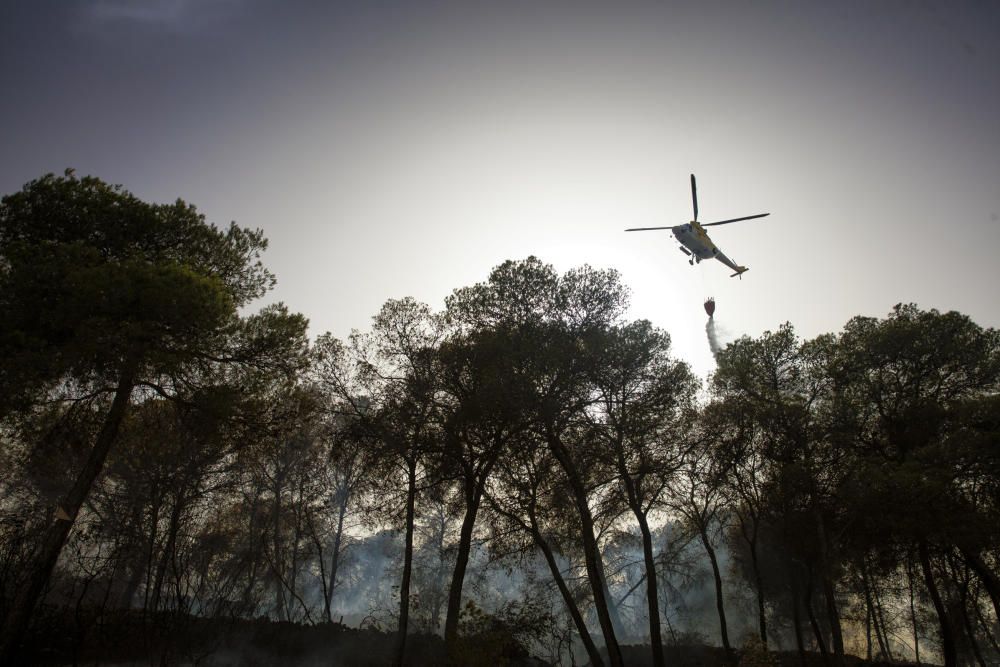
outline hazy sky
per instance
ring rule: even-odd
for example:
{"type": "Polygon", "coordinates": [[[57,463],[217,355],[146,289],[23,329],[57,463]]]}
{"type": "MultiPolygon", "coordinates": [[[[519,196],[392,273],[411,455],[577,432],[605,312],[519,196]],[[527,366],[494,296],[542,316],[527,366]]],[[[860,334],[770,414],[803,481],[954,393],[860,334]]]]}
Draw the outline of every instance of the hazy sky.
{"type": "Polygon", "coordinates": [[[263,228],[272,243],[264,261],[279,277],[274,297],[310,317],[312,334],[365,329],[385,299],[410,295],[439,309],[452,289],[483,280],[498,262],[535,255],[563,270],[585,263],[618,269],[633,292],[633,317],[645,317],[672,333],[676,352],[703,374],[712,369],[701,301],[715,295],[718,321],[728,339],[792,322],[804,337],[837,330],[854,314],[885,315],[897,301],[962,311],[984,326],[1000,327],[1000,2],[693,2],[689,3],[329,2],[246,0],[1,0],[0,5],[0,193],[11,193],[32,178],[69,167],[120,184],[147,201],[192,201],[212,222],[263,228]],[[625,227],[679,224],[691,218],[688,174],[698,176],[701,220],[707,221],[771,211],[769,218],[714,229],[713,238],[730,257],[752,269],[738,281],[717,261],[690,268],[668,232],[622,233],[625,227]]]}

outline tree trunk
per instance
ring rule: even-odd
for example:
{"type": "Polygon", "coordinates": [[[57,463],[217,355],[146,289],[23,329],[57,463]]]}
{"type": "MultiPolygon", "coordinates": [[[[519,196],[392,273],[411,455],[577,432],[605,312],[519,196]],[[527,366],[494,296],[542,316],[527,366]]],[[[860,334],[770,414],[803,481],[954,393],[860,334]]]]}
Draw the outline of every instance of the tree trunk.
{"type": "Polygon", "coordinates": [[[797,574],[793,571],[791,574],[791,592],[793,600],[793,624],[797,649],[802,667],[806,667],[806,654],[801,622],[801,607],[802,601],[797,582],[797,574]]]}
{"type": "MultiPolygon", "coordinates": [[[[257,610],[257,603],[252,596],[258,577],[258,572],[260,565],[260,557],[258,553],[258,534],[257,523],[260,500],[259,486],[256,486],[248,499],[250,502],[248,528],[246,533],[247,537],[246,550],[249,568],[243,568],[246,573],[246,582],[240,602],[240,610],[245,614],[252,606],[255,614],[257,610]]],[[[260,542],[262,543],[264,538],[263,531],[260,532],[260,542]]]]}
{"type": "Polygon", "coordinates": [[[929,549],[926,541],[922,540],[918,544],[918,553],[925,582],[939,620],[942,649],[945,667],[957,667],[957,655],[955,639],[951,625],[945,607],[934,579],[930,561],[929,549]]]}
{"type": "Polygon", "coordinates": [[[834,658],[834,664],[839,667],[843,667],[844,663],[844,650],[843,637],[839,613],[836,603],[834,583],[825,571],[822,580],[826,609],[831,631],[831,640],[834,658]]]}
{"type": "Polygon", "coordinates": [[[444,588],[444,580],[446,575],[445,540],[449,514],[443,509],[438,507],[436,519],[437,525],[433,543],[437,560],[434,570],[432,592],[429,605],[431,623],[430,628],[435,633],[442,624],[442,614],[447,601],[443,592],[444,588]]]}
{"type": "Polygon", "coordinates": [[[608,582],[605,565],[602,553],[598,547],[597,552],[597,564],[604,597],[607,603],[609,615],[616,639],[620,637],[626,637],[626,632],[625,627],[621,619],[618,603],[611,594],[608,582]]]}
{"type": "Polygon", "coordinates": [[[117,600],[117,607],[126,610],[131,609],[142,581],[146,576],[146,560],[144,552],[133,558],[129,568],[129,574],[124,588],[117,600]]]}
{"type": "Polygon", "coordinates": [[[324,603],[323,616],[324,622],[328,623],[332,623],[329,588],[325,560],[325,556],[321,539],[317,532],[311,511],[308,507],[307,510],[307,522],[309,526],[309,534],[316,551],[316,560],[319,570],[322,598],[324,603]]]}
{"type": "Polygon", "coordinates": [[[559,569],[553,553],[551,549],[539,530],[535,517],[530,515],[531,523],[530,529],[534,542],[542,551],[554,580],[562,596],[579,635],[588,654],[592,667],[603,667],[604,662],[592,638],[580,611],[559,569]]]}
{"type": "Polygon", "coordinates": [[[461,608],[461,598],[465,575],[471,551],[472,534],[481,499],[481,491],[478,487],[466,494],[466,510],[460,532],[460,538],[448,596],[444,636],[450,662],[455,662],[458,636],[458,625],[461,608]]]}
{"type": "Polygon", "coordinates": [[[751,555],[752,567],[755,580],[758,615],[759,635],[764,649],[768,650],[768,642],[765,597],[763,579],[758,558],[757,550],[756,537],[751,544],[751,555]]]}
{"type": "Polygon", "coordinates": [[[885,620],[885,616],[878,588],[878,581],[876,579],[872,581],[872,591],[874,599],[874,618],[877,632],[880,630],[885,652],[884,659],[893,664],[894,659],[885,620]]]}
{"type": "Polygon", "coordinates": [[[647,606],[653,667],[663,667],[664,663],[663,646],[659,612],[657,581],[651,535],[646,514],[643,510],[642,502],[625,460],[623,443],[619,437],[615,447],[617,454],[616,461],[619,475],[625,490],[629,506],[639,524],[642,538],[647,597],[647,606]]]}
{"type": "Polygon", "coordinates": [[[335,534],[330,566],[329,586],[325,600],[325,607],[328,621],[330,616],[338,572],[343,532],[343,528],[347,506],[349,498],[349,493],[345,490],[338,509],[338,520],[335,534]]]}
{"type": "Polygon", "coordinates": [[[155,491],[158,486],[154,485],[153,495],[155,499],[150,514],[150,534],[145,546],[144,559],[145,564],[144,583],[143,609],[143,620],[149,607],[150,598],[153,588],[153,579],[155,571],[153,565],[156,552],[156,545],[159,538],[159,519],[162,506],[162,496],[155,491]]]}
{"type": "Polygon", "coordinates": [[[180,496],[175,499],[175,503],[171,514],[166,543],[157,567],[149,609],[155,615],[159,608],[168,563],[176,547],[176,539],[179,532],[180,519],[183,509],[183,501],[180,496]]]}
{"type": "MultiPolygon", "coordinates": [[[[966,579],[960,594],[960,608],[964,626],[969,642],[970,647],[980,667],[985,667],[987,666],[976,638],[976,629],[968,613],[967,605],[968,601],[968,585],[966,579]]],[[[974,599],[972,604],[978,604],[974,599]]]]}
{"type": "Polygon", "coordinates": [[[871,622],[872,614],[870,605],[866,603],[865,628],[866,652],[866,660],[871,661],[873,657],[872,643],[871,638],[871,622]]]}
{"type": "Polygon", "coordinates": [[[1000,619],[1000,580],[987,564],[983,560],[979,554],[965,548],[961,548],[964,559],[969,566],[977,575],[982,582],[992,602],[997,618],[1000,619]]]}
{"type": "Polygon", "coordinates": [[[716,603],[720,626],[720,633],[723,646],[727,654],[732,655],[732,647],[729,640],[727,623],[724,605],[723,590],[723,584],[719,567],[715,551],[710,542],[707,532],[707,527],[699,524],[699,532],[711,564],[715,583],[716,603]]]}
{"type": "Polygon", "coordinates": [[[281,536],[281,483],[282,473],[278,468],[275,472],[275,481],[273,489],[274,497],[272,508],[272,554],[271,565],[274,577],[274,602],[276,619],[280,621],[289,621],[284,591],[284,574],[282,570],[282,564],[283,552],[281,536]]]}
{"type": "Polygon", "coordinates": [[[134,537],[135,543],[130,550],[126,546],[128,578],[118,600],[117,606],[122,609],[130,609],[134,601],[142,581],[145,577],[148,560],[145,546],[147,542],[144,535],[143,526],[143,520],[144,508],[138,504],[134,507],[131,523],[132,529],[136,533],[134,537]]]}
{"type": "MultiPolygon", "coordinates": [[[[293,531],[290,548],[291,552],[291,562],[287,578],[287,587],[290,595],[299,602],[306,618],[310,619],[310,614],[307,606],[296,591],[298,577],[301,565],[299,545],[303,534],[302,527],[302,509],[306,476],[299,474],[298,479],[297,497],[293,499],[292,509],[294,518],[293,531]]],[[[287,605],[288,620],[293,620],[291,610],[291,601],[287,605]]]]}
{"type": "Polygon", "coordinates": [[[1000,654],[1000,643],[988,629],[992,627],[991,622],[986,619],[982,609],[974,597],[973,602],[973,608],[976,614],[976,618],[983,628],[987,629],[985,634],[995,654],[1000,654]]]}
{"type": "Polygon", "coordinates": [[[610,664],[614,667],[623,667],[623,660],[609,612],[608,601],[605,595],[605,586],[601,573],[600,555],[594,532],[593,518],[589,508],[585,487],[569,453],[560,441],[553,434],[549,434],[548,441],[551,451],[560,464],[567,476],[581,522],[584,552],[588,575],[593,595],[595,607],[604,638],[610,664]]]}
{"type": "Polygon", "coordinates": [[[401,667],[404,663],[408,625],[410,581],[412,570],[413,542],[416,489],[416,461],[411,459],[408,463],[408,479],[406,509],[405,544],[404,549],[404,563],[400,591],[400,603],[398,629],[394,654],[393,667],[401,667]]]}
{"type": "Polygon", "coordinates": [[[823,659],[824,664],[830,664],[829,655],[826,644],[812,605],[812,601],[813,583],[811,573],[807,583],[804,601],[807,614],[818,647],[823,659]]]}
{"type": "Polygon", "coordinates": [[[647,602],[653,663],[654,667],[663,667],[664,663],[663,646],[659,613],[659,607],[657,581],[651,534],[646,515],[640,511],[634,511],[640,527],[642,538],[647,590],[647,602]]]}
{"type": "Polygon", "coordinates": [[[753,522],[748,535],[748,520],[742,512],[738,514],[741,535],[749,548],[754,579],[758,617],[758,632],[763,647],[766,651],[768,646],[765,596],[762,573],[760,567],[758,551],[758,520],[755,514],[751,513],[749,520],[753,522]]]}
{"type": "Polygon", "coordinates": [[[867,572],[867,563],[863,562],[861,567],[862,581],[866,607],[866,624],[867,638],[869,646],[869,661],[871,658],[871,650],[870,646],[871,632],[871,626],[874,625],[874,629],[881,656],[886,660],[889,655],[886,643],[883,637],[875,610],[869,578],[867,572]]]}
{"type": "Polygon", "coordinates": [[[912,555],[907,555],[907,575],[909,598],[909,607],[913,633],[915,661],[918,666],[921,665],[919,646],[919,639],[918,624],[915,606],[915,599],[913,583],[912,555]]]}
{"type": "Polygon", "coordinates": [[[836,603],[835,590],[830,573],[829,551],[825,525],[821,511],[815,509],[815,515],[817,522],[817,531],[820,550],[821,566],[821,582],[825,599],[825,603],[831,634],[831,640],[834,657],[834,664],[838,667],[844,667],[844,650],[843,637],[839,613],[836,603]]]}
{"type": "Polygon", "coordinates": [[[79,511],[101,472],[110,449],[116,438],[127,408],[134,385],[136,363],[130,362],[125,366],[117,384],[112,404],[83,468],[79,473],[72,487],[58,506],[57,511],[62,510],[49,525],[44,536],[32,571],[17,592],[0,634],[0,664],[12,664],[16,656],[21,638],[29,624],[36,604],[46,586],[70,531],[74,524],[79,511]]]}

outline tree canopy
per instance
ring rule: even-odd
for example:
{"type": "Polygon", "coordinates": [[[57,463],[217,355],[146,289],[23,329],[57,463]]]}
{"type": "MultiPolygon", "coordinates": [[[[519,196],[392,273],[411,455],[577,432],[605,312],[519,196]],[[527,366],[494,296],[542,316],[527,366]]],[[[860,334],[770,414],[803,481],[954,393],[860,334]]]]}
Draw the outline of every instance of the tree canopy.
{"type": "Polygon", "coordinates": [[[790,323],[719,349],[707,389],[672,349],[669,332],[628,316],[628,290],[617,271],[583,266],[562,273],[535,257],[503,262],[477,284],[456,288],[438,310],[409,298],[387,300],[365,332],[306,339],[306,319],[280,304],[249,310],[276,282],[261,260],[267,244],[261,231],[211,225],[188,203],[151,204],[97,178],[44,175],[0,202],[0,463],[11,473],[0,481],[0,616],[4,624],[1,661],[39,658],[38,643],[60,628],[74,640],[61,654],[67,663],[141,636],[142,659],[195,661],[208,644],[192,629],[223,619],[234,628],[273,619],[280,634],[299,622],[345,638],[347,623],[386,641],[367,641],[368,660],[383,664],[575,664],[669,664],[683,645],[716,645],[719,663],[806,662],[809,651],[844,666],[852,653],[873,660],[989,665],[1000,658],[1000,334],[961,314],[899,304],[883,318],[854,317],[840,330],[803,341],[790,323]]]}
{"type": "Polygon", "coordinates": [[[32,573],[21,588],[4,626],[3,651],[12,651],[27,621],[32,605],[46,583],[76,517],[104,464],[137,387],[174,400],[189,397],[200,387],[218,384],[228,365],[247,371],[294,369],[305,345],[305,319],[278,305],[244,318],[238,310],[265,293],[275,280],[258,259],[267,244],[260,231],[245,231],[234,224],[222,232],[181,200],[171,205],[146,204],[123,189],[91,177],[77,178],[68,171],[64,177],[48,175],[29,183],[19,192],[3,198],[0,208],[0,347],[5,363],[0,373],[0,417],[14,410],[24,416],[50,400],[89,401],[97,411],[106,396],[112,401],[73,484],[59,502],[32,573]]]}

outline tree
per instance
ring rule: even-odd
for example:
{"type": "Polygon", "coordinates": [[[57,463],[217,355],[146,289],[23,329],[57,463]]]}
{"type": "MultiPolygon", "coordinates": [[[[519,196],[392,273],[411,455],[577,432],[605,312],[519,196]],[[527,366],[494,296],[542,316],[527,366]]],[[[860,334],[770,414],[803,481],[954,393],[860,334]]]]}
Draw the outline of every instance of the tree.
{"type": "Polygon", "coordinates": [[[163,604],[168,565],[176,560],[185,529],[193,523],[189,518],[220,483],[225,484],[228,459],[234,445],[229,418],[233,398],[229,392],[199,392],[198,396],[187,397],[184,402],[150,399],[134,407],[124,420],[116,446],[109,456],[103,483],[96,486],[88,502],[111,540],[120,539],[123,543],[120,569],[126,582],[119,599],[126,608],[131,606],[141,586],[146,584],[142,608],[155,613],[163,604]]]}
{"type": "Polygon", "coordinates": [[[622,665],[622,659],[609,610],[609,603],[589,496],[595,481],[586,477],[586,444],[590,439],[581,427],[586,421],[584,413],[595,402],[588,374],[587,335],[621,319],[627,302],[627,293],[615,271],[599,271],[586,267],[558,275],[552,267],[530,256],[522,262],[507,261],[493,270],[487,282],[455,291],[448,301],[448,311],[458,313],[456,325],[468,328],[490,328],[510,337],[511,362],[517,380],[518,402],[530,409],[529,422],[536,437],[548,447],[565,474],[579,518],[587,571],[595,606],[612,666],[622,665]]]}
{"type": "Polygon", "coordinates": [[[394,653],[394,665],[402,665],[405,657],[409,617],[410,582],[412,578],[414,525],[417,496],[425,482],[423,478],[428,457],[438,436],[433,421],[437,384],[434,372],[434,355],[442,335],[442,323],[426,305],[405,299],[387,302],[374,318],[372,330],[368,335],[354,334],[348,347],[328,335],[321,337],[317,344],[316,380],[339,399],[344,416],[354,420],[377,447],[369,472],[380,497],[387,498],[398,510],[394,492],[402,481],[406,491],[403,505],[404,556],[400,590],[397,643],[394,653]]]}
{"type": "Polygon", "coordinates": [[[0,660],[10,659],[78,514],[113,445],[135,389],[171,395],[173,388],[213,366],[227,364],[266,365],[287,362],[304,346],[305,319],[276,306],[244,319],[238,310],[265,293],[275,281],[258,259],[266,244],[260,231],[246,231],[233,224],[225,232],[208,223],[188,204],[155,205],[142,202],[123,189],[90,177],[79,179],[67,173],[66,177],[45,176],[0,200],[0,353],[7,360],[0,374],[0,416],[28,411],[43,398],[62,398],[83,394],[104,396],[108,402],[103,422],[73,483],[55,509],[33,571],[19,591],[0,638],[0,660]]]}
{"type": "Polygon", "coordinates": [[[284,388],[270,397],[264,413],[266,420],[254,439],[247,447],[243,458],[266,507],[262,530],[267,536],[262,552],[266,559],[273,596],[272,614],[279,620],[294,620],[293,608],[299,608],[307,620],[311,620],[311,612],[297,590],[297,582],[307,554],[304,543],[309,534],[310,511],[319,503],[324,490],[320,487],[322,454],[318,434],[319,426],[318,413],[321,397],[317,392],[300,387],[284,388]]]}
{"type": "Polygon", "coordinates": [[[573,513],[564,477],[559,474],[559,465],[550,452],[535,438],[526,433],[525,438],[498,462],[497,469],[487,488],[486,497],[497,520],[496,532],[503,536],[504,549],[512,551],[519,547],[512,545],[518,532],[530,538],[526,544],[519,545],[521,550],[536,549],[541,553],[591,662],[596,667],[604,666],[604,661],[593,640],[580,607],[582,592],[574,591],[558,562],[560,554],[565,556],[572,548],[580,524],[572,519],[573,513]]]}
{"type": "Polygon", "coordinates": [[[756,597],[758,620],[758,634],[763,651],[768,649],[767,611],[766,592],[761,552],[767,499],[767,485],[771,474],[770,463],[763,452],[762,431],[756,423],[751,412],[737,401],[717,401],[705,406],[702,416],[717,439],[712,456],[718,461],[728,502],[734,516],[733,555],[739,563],[743,546],[749,558],[749,578],[756,597]]]}
{"type": "MultiPolygon", "coordinates": [[[[776,332],[765,332],[759,339],[741,338],[717,354],[718,369],[712,379],[713,393],[750,413],[762,432],[764,455],[775,464],[773,497],[779,502],[777,513],[784,525],[781,531],[789,541],[785,546],[798,545],[797,555],[809,573],[818,573],[830,627],[835,660],[842,666],[844,658],[843,635],[837,601],[836,586],[839,563],[835,536],[848,523],[838,494],[844,481],[851,478],[846,452],[840,444],[843,435],[834,410],[823,414],[819,408],[832,402],[828,360],[834,348],[833,338],[828,336],[801,344],[790,325],[785,324],[776,332]]],[[[817,641],[822,647],[822,639],[817,631],[817,641]]],[[[805,604],[807,612],[812,613],[811,605],[805,604]]]]}
{"type": "Polygon", "coordinates": [[[976,489],[979,482],[989,484],[991,455],[981,448],[980,434],[991,431],[989,410],[1000,382],[1000,332],[979,327],[967,317],[954,312],[923,311],[912,305],[897,305],[886,319],[856,317],[846,324],[830,369],[836,388],[837,412],[850,416],[851,429],[856,433],[852,454],[857,458],[860,472],[852,499],[866,509],[878,507],[878,512],[857,512],[862,519],[852,532],[864,550],[878,549],[885,544],[905,547],[914,553],[938,619],[943,656],[947,666],[958,664],[959,619],[951,612],[940,580],[948,574],[944,565],[949,551],[955,550],[992,594],[996,606],[997,577],[982,557],[999,544],[995,510],[976,489]],[[979,420],[971,416],[983,407],[979,420]]]}
{"type": "Polygon", "coordinates": [[[327,622],[332,622],[332,609],[336,590],[341,584],[341,564],[349,544],[348,529],[355,521],[353,509],[357,508],[359,498],[370,481],[365,473],[371,452],[363,426],[354,419],[344,417],[334,409],[330,414],[325,415],[321,427],[323,437],[328,441],[325,452],[326,459],[322,469],[323,479],[321,483],[325,487],[327,496],[326,508],[335,514],[329,558],[329,571],[325,559],[324,548],[327,532],[322,525],[321,512],[311,512],[307,515],[310,535],[315,545],[323,595],[324,617],[327,622]]]}
{"type": "Polygon", "coordinates": [[[594,416],[594,433],[603,448],[613,459],[614,476],[618,493],[635,518],[640,530],[644,560],[651,647],[654,665],[664,665],[656,570],[649,513],[663,504],[664,497],[675,478],[685,453],[684,424],[693,411],[693,399],[697,382],[687,365],[670,358],[670,339],[666,333],[655,329],[645,320],[596,332],[591,338],[591,377],[598,399],[598,411],[594,416]]]}
{"type": "Polygon", "coordinates": [[[719,620],[720,637],[727,654],[732,654],[724,603],[723,581],[716,551],[717,535],[725,530],[728,505],[718,459],[712,456],[710,434],[701,434],[692,447],[687,450],[684,457],[682,478],[672,492],[668,501],[671,508],[681,517],[686,529],[696,533],[709,559],[714,581],[716,608],[719,620]]]}
{"type": "Polygon", "coordinates": [[[471,550],[474,529],[487,484],[499,459],[509,453],[511,445],[527,426],[524,407],[517,403],[517,392],[513,390],[516,370],[511,366],[510,341],[504,331],[475,330],[468,333],[452,335],[437,352],[440,394],[437,400],[442,433],[440,454],[441,464],[440,476],[457,480],[464,509],[454,569],[449,589],[445,628],[445,639],[450,654],[455,655],[463,584],[471,550]]]}

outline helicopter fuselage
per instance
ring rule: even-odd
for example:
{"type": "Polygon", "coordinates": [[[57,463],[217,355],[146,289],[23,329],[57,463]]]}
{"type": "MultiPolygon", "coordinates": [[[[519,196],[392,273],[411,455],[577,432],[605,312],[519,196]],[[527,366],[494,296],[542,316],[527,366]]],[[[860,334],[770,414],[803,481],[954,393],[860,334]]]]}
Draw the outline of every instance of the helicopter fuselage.
{"type": "Polygon", "coordinates": [[[718,254],[719,250],[699,223],[693,221],[687,224],[672,227],[671,231],[683,247],[687,248],[691,255],[697,261],[714,258],[718,254]]]}
{"type": "Polygon", "coordinates": [[[684,225],[675,226],[670,229],[682,246],[681,250],[690,256],[690,263],[699,263],[705,259],[716,259],[734,271],[733,276],[737,276],[746,271],[746,267],[740,266],[728,258],[714,243],[709,237],[702,225],[694,220],[684,225]]]}

